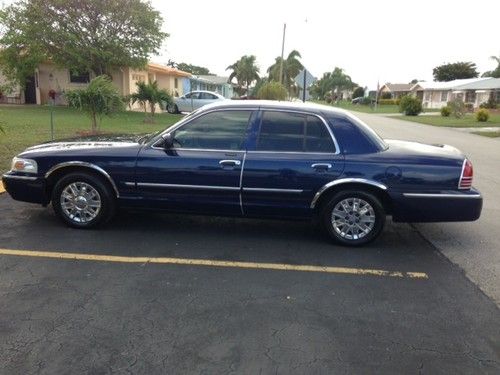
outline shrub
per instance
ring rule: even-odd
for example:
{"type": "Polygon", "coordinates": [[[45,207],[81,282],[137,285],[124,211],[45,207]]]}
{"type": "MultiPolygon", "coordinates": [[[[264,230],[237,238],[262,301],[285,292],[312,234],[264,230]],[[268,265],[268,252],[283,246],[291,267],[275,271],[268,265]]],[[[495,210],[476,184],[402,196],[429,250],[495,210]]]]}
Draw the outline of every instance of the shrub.
{"type": "Polygon", "coordinates": [[[417,98],[413,96],[403,96],[401,99],[399,106],[400,112],[401,112],[408,116],[415,116],[422,112],[422,102],[417,98]]]}
{"type": "Polygon", "coordinates": [[[440,113],[441,111],[441,116],[444,117],[449,117],[451,113],[451,110],[449,106],[445,106],[441,108],[440,113]]]}
{"type": "Polygon", "coordinates": [[[479,109],[476,113],[476,120],[479,122],[487,122],[489,118],[489,111],[486,109],[479,109]]]}
{"type": "Polygon", "coordinates": [[[381,95],[381,99],[392,99],[392,94],[388,92],[383,92],[381,95]]]}
{"type": "Polygon", "coordinates": [[[496,101],[495,100],[493,95],[490,95],[490,96],[487,102],[485,102],[481,103],[479,107],[481,108],[490,109],[496,109],[497,107],[498,106],[496,101]]]}
{"type": "MultiPolygon", "coordinates": [[[[278,82],[269,82],[261,86],[256,96],[260,99],[277,100],[285,100],[287,96],[287,91],[284,85],[283,85],[278,82]]],[[[328,98],[327,101],[328,103],[328,98]]],[[[331,103],[331,98],[330,101],[331,103]]]]}
{"type": "Polygon", "coordinates": [[[379,105],[396,105],[398,104],[396,99],[380,99],[378,102],[379,105]]]}
{"type": "Polygon", "coordinates": [[[465,103],[465,108],[467,112],[472,112],[474,111],[474,107],[472,103],[465,103]]]}
{"type": "Polygon", "coordinates": [[[447,103],[448,104],[449,109],[450,107],[451,113],[455,118],[460,118],[464,116],[466,111],[465,104],[459,99],[457,98],[447,103]]]}
{"type": "Polygon", "coordinates": [[[353,92],[352,98],[364,97],[364,88],[360,87],[357,87],[353,92]]]}

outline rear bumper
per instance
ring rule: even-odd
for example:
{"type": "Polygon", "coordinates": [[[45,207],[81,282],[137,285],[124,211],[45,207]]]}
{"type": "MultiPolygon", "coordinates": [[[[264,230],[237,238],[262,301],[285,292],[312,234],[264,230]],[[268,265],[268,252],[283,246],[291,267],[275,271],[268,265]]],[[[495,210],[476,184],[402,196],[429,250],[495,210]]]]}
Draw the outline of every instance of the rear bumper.
{"type": "Polygon", "coordinates": [[[475,188],[468,191],[446,191],[435,193],[400,193],[392,195],[393,201],[393,220],[397,222],[443,222],[466,221],[475,221],[480,217],[482,209],[483,200],[481,194],[475,188]]]}
{"type": "Polygon", "coordinates": [[[9,172],[2,176],[2,181],[6,191],[8,192],[13,199],[31,203],[36,203],[45,205],[48,204],[49,200],[46,193],[46,183],[44,178],[33,176],[20,175],[9,172]]]}

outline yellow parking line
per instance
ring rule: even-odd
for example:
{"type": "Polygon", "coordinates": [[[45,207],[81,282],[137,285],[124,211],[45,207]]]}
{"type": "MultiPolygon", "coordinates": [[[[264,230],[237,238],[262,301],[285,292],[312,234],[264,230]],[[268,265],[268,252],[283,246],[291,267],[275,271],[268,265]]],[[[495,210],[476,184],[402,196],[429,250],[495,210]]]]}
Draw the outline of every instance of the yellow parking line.
{"type": "Polygon", "coordinates": [[[17,250],[7,249],[0,249],[0,255],[22,256],[59,259],[111,262],[169,264],[199,266],[257,269],[289,271],[312,272],[340,274],[361,275],[417,279],[428,279],[428,274],[421,272],[412,272],[392,271],[373,269],[322,266],[304,265],[297,265],[273,263],[265,263],[215,260],[160,257],[135,257],[104,255],[72,253],[45,251],[17,250]]]}
{"type": "Polygon", "coordinates": [[[2,182],[0,180],[0,194],[5,192],[5,189],[2,182]]]}

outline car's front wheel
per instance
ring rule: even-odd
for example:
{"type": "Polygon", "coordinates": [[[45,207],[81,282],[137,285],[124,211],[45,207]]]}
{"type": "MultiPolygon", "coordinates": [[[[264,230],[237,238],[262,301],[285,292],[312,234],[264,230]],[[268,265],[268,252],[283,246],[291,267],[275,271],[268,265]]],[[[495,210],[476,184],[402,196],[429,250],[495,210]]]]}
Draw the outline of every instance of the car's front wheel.
{"type": "Polygon", "coordinates": [[[52,194],[52,202],[53,208],[58,217],[69,226],[82,229],[95,227],[108,221],[113,215],[115,208],[115,200],[112,191],[102,179],[93,174],[81,172],[82,173],[71,173],[66,175],[59,180],[54,187],[52,194]]]}
{"type": "Polygon", "coordinates": [[[341,191],[332,196],[323,207],[321,211],[321,220],[327,232],[332,239],[341,244],[349,246],[358,246],[366,244],[378,237],[384,227],[386,215],[383,207],[379,199],[374,195],[370,193],[362,191],[341,191]]]}
{"type": "Polygon", "coordinates": [[[171,103],[167,105],[167,112],[171,114],[175,114],[179,113],[178,107],[175,103],[171,103]]]}

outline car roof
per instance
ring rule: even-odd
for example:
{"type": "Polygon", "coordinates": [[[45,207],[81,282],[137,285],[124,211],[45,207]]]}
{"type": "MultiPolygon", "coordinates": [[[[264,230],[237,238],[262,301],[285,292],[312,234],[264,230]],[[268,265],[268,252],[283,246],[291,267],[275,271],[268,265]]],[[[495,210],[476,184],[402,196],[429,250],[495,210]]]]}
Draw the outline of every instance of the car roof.
{"type": "Polygon", "coordinates": [[[346,115],[350,115],[349,112],[342,109],[316,103],[308,102],[304,103],[300,102],[278,101],[266,100],[224,100],[226,101],[212,103],[203,107],[204,109],[231,108],[249,108],[272,109],[291,110],[318,113],[328,113],[346,115]]]}

